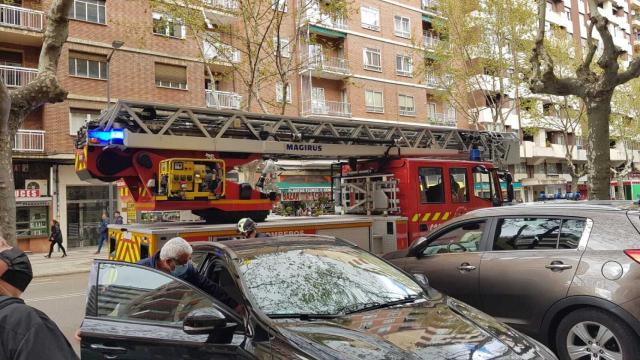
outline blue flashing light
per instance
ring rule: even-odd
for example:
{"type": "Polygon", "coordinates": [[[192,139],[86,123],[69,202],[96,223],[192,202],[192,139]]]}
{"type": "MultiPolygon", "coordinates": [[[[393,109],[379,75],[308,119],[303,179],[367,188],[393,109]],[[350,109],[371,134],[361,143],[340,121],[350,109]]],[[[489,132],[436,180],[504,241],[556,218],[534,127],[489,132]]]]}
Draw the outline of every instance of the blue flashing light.
{"type": "Polygon", "coordinates": [[[470,151],[470,160],[473,161],[481,161],[481,152],[480,150],[476,148],[472,148],[470,151]]]}
{"type": "Polygon", "coordinates": [[[107,144],[123,144],[124,136],[124,129],[112,129],[108,131],[102,130],[89,130],[88,135],[89,143],[102,145],[107,144]]]}

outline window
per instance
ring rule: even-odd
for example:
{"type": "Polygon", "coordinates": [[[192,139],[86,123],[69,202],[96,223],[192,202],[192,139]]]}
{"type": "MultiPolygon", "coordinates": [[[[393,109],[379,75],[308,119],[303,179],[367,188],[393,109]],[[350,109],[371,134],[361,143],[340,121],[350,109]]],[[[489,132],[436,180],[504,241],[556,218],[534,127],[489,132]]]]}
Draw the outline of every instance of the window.
{"type": "Polygon", "coordinates": [[[478,251],[481,239],[485,228],[486,222],[483,220],[459,225],[450,230],[446,230],[445,233],[439,235],[434,239],[429,241],[428,246],[422,251],[423,255],[427,256],[446,253],[451,253],[474,252],[478,251]]]}
{"type": "Polygon", "coordinates": [[[69,134],[75,136],[79,130],[85,123],[89,121],[96,120],[100,114],[100,110],[77,109],[71,108],[69,114],[69,134]]]}
{"type": "Polygon", "coordinates": [[[533,218],[510,218],[500,219],[497,225],[493,248],[494,251],[527,250],[574,249],[578,247],[578,244],[584,230],[586,222],[584,219],[569,219],[539,218],[531,217],[533,218]]]}
{"type": "MultiPolygon", "coordinates": [[[[288,37],[280,37],[279,40],[280,56],[287,58],[291,57],[290,56],[290,41],[288,37]]],[[[278,41],[278,37],[274,37],[273,40],[274,48],[277,52],[278,41]]]]}
{"type": "MultiPolygon", "coordinates": [[[[283,102],[283,85],[281,82],[277,82],[276,85],[276,101],[279,102],[283,102]]],[[[289,82],[287,85],[286,103],[292,103],[292,94],[291,85],[289,82]]]]}
{"type": "Polygon", "coordinates": [[[488,200],[492,199],[493,193],[494,191],[490,172],[486,169],[480,167],[476,167],[473,171],[474,191],[474,195],[479,198],[488,200]]]}
{"type": "Polygon", "coordinates": [[[214,307],[214,303],[199,291],[169,276],[154,270],[123,264],[103,264],[99,265],[97,293],[97,313],[98,317],[166,325],[180,326],[188,314],[193,310],[214,307]]]}
{"type": "Polygon", "coordinates": [[[69,74],[73,76],[106,80],[108,77],[108,65],[104,56],[100,55],[84,53],[72,52],[70,50],[69,57],[69,74]]]}
{"type": "Polygon", "coordinates": [[[368,29],[378,31],[380,30],[379,9],[363,6],[361,8],[361,26],[368,29]]]}
{"type": "Polygon", "coordinates": [[[420,195],[421,203],[444,203],[444,189],[442,180],[443,172],[442,168],[438,167],[423,167],[419,169],[419,177],[420,195]]]}
{"type": "Polygon", "coordinates": [[[402,55],[396,55],[396,71],[397,75],[404,76],[412,76],[413,67],[412,64],[412,59],[410,56],[402,55]]]}
{"type": "Polygon", "coordinates": [[[286,12],[288,11],[288,7],[287,0],[272,0],[272,8],[279,11],[286,12]]]}
{"type": "Polygon", "coordinates": [[[397,16],[394,16],[394,31],[395,35],[406,38],[410,38],[411,32],[410,19],[406,17],[399,16],[395,15],[397,16]]]}
{"type": "Polygon", "coordinates": [[[383,92],[379,91],[367,90],[365,92],[365,107],[367,112],[371,112],[382,113],[384,112],[384,107],[383,92]]]}
{"type": "Polygon", "coordinates": [[[106,9],[105,0],[75,0],[70,10],[69,14],[69,18],[79,20],[102,24],[106,24],[106,9]]]}
{"type": "Polygon", "coordinates": [[[467,177],[467,169],[463,168],[450,168],[449,173],[451,186],[451,190],[452,200],[454,203],[467,202],[469,201],[469,193],[467,177]]]}
{"type": "Polygon", "coordinates": [[[167,15],[154,12],[152,15],[153,17],[153,32],[154,34],[166,36],[183,39],[186,37],[186,28],[180,19],[174,19],[167,15]]]}
{"type": "Polygon", "coordinates": [[[457,116],[455,107],[453,105],[449,104],[447,110],[447,120],[452,121],[456,121],[457,116]]]}
{"type": "Polygon", "coordinates": [[[187,88],[187,71],[186,67],[182,66],[172,65],[160,63],[155,63],[155,76],[156,86],[166,88],[186,90],[187,88]]]}
{"type": "Polygon", "coordinates": [[[403,95],[399,95],[399,114],[401,115],[408,116],[412,116],[416,114],[415,107],[414,98],[413,96],[403,95]]]}
{"type": "Polygon", "coordinates": [[[380,72],[382,71],[381,60],[381,53],[380,49],[364,48],[363,51],[363,56],[364,68],[368,70],[378,71],[380,72]]]}
{"type": "Polygon", "coordinates": [[[27,207],[18,205],[16,209],[16,236],[19,238],[26,238],[38,236],[43,238],[49,234],[49,224],[48,217],[49,211],[48,207],[33,207],[29,206],[27,207]]]}

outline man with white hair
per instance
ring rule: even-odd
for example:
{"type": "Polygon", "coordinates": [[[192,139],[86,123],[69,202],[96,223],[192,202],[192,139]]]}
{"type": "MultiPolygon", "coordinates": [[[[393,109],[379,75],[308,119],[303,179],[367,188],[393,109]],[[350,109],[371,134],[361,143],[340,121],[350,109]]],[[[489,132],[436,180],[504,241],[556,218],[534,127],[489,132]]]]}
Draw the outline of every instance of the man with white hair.
{"type": "Polygon", "coordinates": [[[191,262],[191,257],[193,250],[190,244],[184,239],[180,237],[175,237],[166,242],[162,247],[160,251],[158,251],[151,257],[139,261],[137,264],[157,269],[172,275],[193,285],[208,293],[218,300],[232,308],[236,308],[239,305],[232,299],[228,295],[221,287],[214,283],[198,272],[191,262]]]}

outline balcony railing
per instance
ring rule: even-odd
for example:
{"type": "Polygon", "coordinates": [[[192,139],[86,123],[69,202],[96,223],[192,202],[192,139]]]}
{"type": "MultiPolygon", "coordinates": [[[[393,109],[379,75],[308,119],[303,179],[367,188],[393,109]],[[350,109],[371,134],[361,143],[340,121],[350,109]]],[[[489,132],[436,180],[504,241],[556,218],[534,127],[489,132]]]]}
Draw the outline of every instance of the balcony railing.
{"type": "Polygon", "coordinates": [[[434,12],[438,12],[437,9],[437,8],[439,4],[437,0],[422,0],[422,9],[425,10],[434,12]]]}
{"type": "Polygon", "coordinates": [[[235,11],[239,9],[239,2],[236,0],[204,0],[205,3],[212,7],[217,8],[218,8],[229,11],[235,11]]]}
{"type": "Polygon", "coordinates": [[[434,113],[428,115],[427,122],[432,125],[455,127],[457,126],[457,122],[455,118],[448,115],[449,114],[443,113],[434,113]]]}
{"type": "Polygon", "coordinates": [[[0,65],[0,76],[4,81],[7,87],[20,87],[25,85],[34,80],[38,74],[38,70],[29,68],[17,67],[12,66],[0,65]]]}
{"type": "Polygon", "coordinates": [[[19,129],[16,134],[14,139],[14,143],[13,150],[17,152],[44,152],[44,139],[45,131],[39,130],[27,130],[19,129]]]}
{"type": "Polygon", "coordinates": [[[440,38],[428,32],[424,32],[426,33],[423,33],[423,46],[428,49],[435,49],[438,45],[440,42],[440,38]]]}
{"type": "Polygon", "coordinates": [[[429,86],[438,88],[442,88],[447,87],[451,85],[453,81],[453,77],[450,75],[442,75],[440,76],[433,73],[428,72],[425,76],[425,83],[429,86]]]}
{"type": "Polygon", "coordinates": [[[207,60],[213,60],[218,62],[231,63],[239,63],[241,60],[241,55],[240,51],[233,47],[229,45],[221,43],[215,42],[211,43],[205,40],[203,43],[204,49],[204,53],[207,60]]]}
{"type": "Polygon", "coordinates": [[[316,55],[307,59],[308,68],[311,69],[320,71],[336,73],[346,75],[350,74],[350,68],[348,60],[338,57],[329,57],[320,55],[316,55]]]}
{"type": "Polygon", "coordinates": [[[212,107],[218,109],[232,109],[239,110],[241,104],[242,96],[236,93],[230,92],[207,90],[205,90],[205,94],[207,105],[208,107],[212,107]]]}
{"type": "Polygon", "coordinates": [[[307,21],[312,24],[315,24],[330,28],[341,30],[347,30],[347,23],[344,17],[338,16],[332,16],[323,13],[317,9],[313,4],[310,9],[307,10],[305,14],[303,14],[303,21],[307,21]]]}
{"type": "Polygon", "coordinates": [[[317,100],[304,100],[303,103],[303,109],[302,114],[303,116],[314,115],[323,115],[330,116],[347,117],[351,117],[351,110],[350,103],[346,102],[329,101],[317,100]]]}
{"type": "Polygon", "coordinates": [[[39,11],[10,5],[0,4],[0,25],[13,27],[37,31],[43,31],[43,12],[39,11]]]}

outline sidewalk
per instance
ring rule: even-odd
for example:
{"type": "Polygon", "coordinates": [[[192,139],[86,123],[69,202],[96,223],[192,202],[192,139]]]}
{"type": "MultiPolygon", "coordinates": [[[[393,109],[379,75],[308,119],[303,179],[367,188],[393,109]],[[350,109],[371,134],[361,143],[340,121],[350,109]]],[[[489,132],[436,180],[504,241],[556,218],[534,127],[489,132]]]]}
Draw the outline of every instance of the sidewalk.
{"type": "Polygon", "coordinates": [[[57,252],[57,247],[54,251],[51,258],[45,258],[43,253],[29,254],[28,256],[32,266],[33,274],[34,278],[40,277],[88,272],[93,259],[106,259],[108,250],[104,247],[99,255],[94,254],[96,250],[96,246],[91,246],[82,248],[73,248],[67,250],[68,256],[61,259],[62,252],[57,252]]]}

